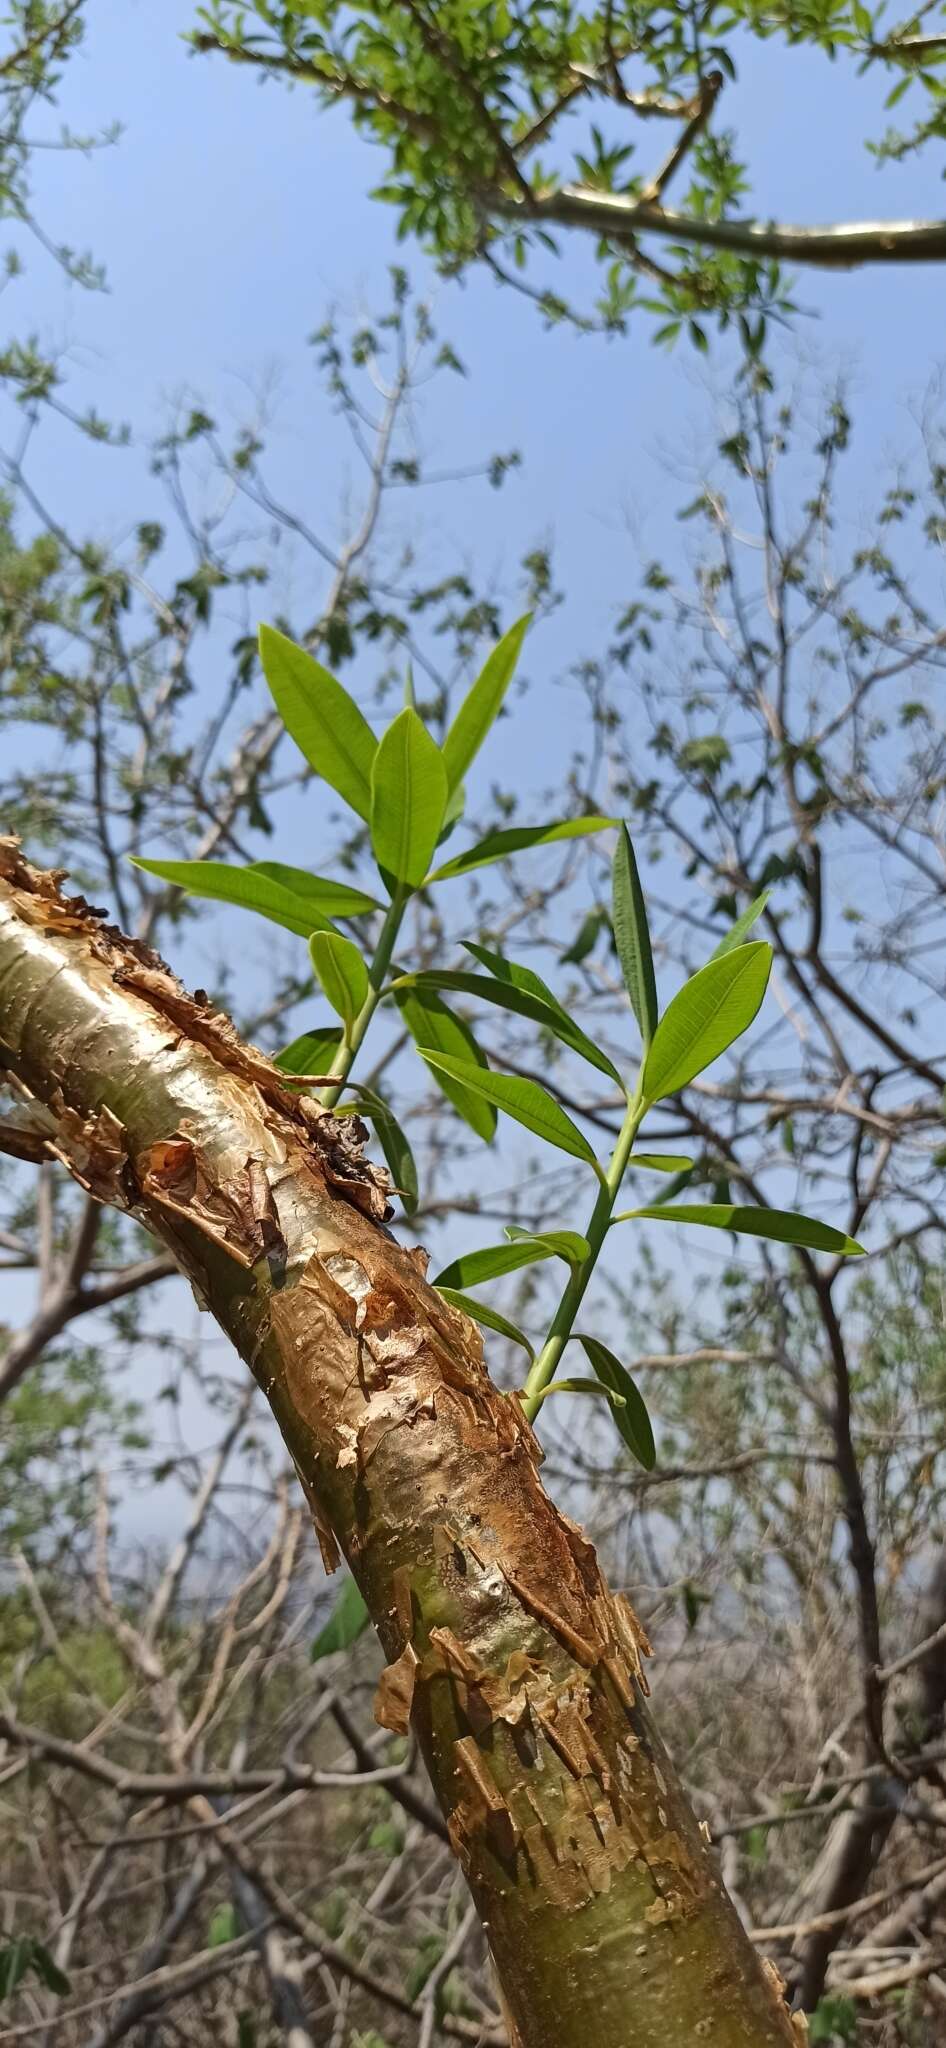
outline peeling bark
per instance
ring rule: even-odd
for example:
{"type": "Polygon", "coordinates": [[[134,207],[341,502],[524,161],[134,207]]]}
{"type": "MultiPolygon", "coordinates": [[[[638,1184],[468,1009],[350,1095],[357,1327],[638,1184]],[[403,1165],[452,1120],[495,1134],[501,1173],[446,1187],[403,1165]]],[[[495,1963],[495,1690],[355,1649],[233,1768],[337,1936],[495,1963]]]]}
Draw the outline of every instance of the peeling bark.
{"type": "Polygon", "coordinates": [[[94,1197],[129,1211],[164,1242],[253,1373],[269,1401],[312,1508],[327,1565],[343,1550],[364,1595],[388,1659],[377,1705],[383,1726],[415,1728],[456,1851],[486,1929],[515,2037],[523,2048],[585,2048],[593,2040],[615,2048],[789,2048],[802,2037],[737,1919],[644,1702],[643,1632],[626,1602],[605,1587],[593,1547],[542,1490],[539,1448],[517,1400],[491,1385],[478,1331],[426,1284],[424,1253],[402,1249],[386,1230],[386,1179],[363,1158],[358,1126],[285,1089],[280,1074],[199,996],[189,997],[154,954],[128,940],[4,843],[0,845],[0,1071],[25,1102],[45,1112],[48,1149],[94,1197]]]}

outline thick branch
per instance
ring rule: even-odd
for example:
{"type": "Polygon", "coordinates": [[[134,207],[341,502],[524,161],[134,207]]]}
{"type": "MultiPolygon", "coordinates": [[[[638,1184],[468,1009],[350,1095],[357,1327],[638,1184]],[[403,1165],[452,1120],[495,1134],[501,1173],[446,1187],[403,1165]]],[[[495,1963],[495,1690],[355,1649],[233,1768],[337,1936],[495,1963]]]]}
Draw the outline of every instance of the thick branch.
{"type": "MultiPolygon", "coordinates": [[[[531,221],[576,227],[596,235],[621,239],[651,232],[669,239],[723,249],[755,259],[766,257],[829,269],[847,269],[870,263],[943,262],[946,258],[946,220],[845,223],[817,227],[733,219],[715,220],[694,218],[619,194],[601,192],[579,185],[569,185],[533,198],[528,211],[531,221]]],[[[526,213],[525,204],[496,193],[490,195],[491,206],[510,219],[526,213]]]]}
{"type": "Polygon", "coordinates": [[[592,1545],[553,1506],[538,1480],[538,1449],[517,1399],[498,1393],[486,1375],[478,1332],[424,1282],[425,1255],[400,1249],[383,1226],[385,1196],[376,1171],[364,1164],[351,1124],[286,1091],[277,1072],[205,1004],[190,999],[153,954],[103,927],[80,901],[70,904],[8,846],[0,856],[0,1038],[11,1070],[56,1116],[59,1153],[89,1191],[131,1212],[168,1245],[266,1392],[316,1518],[326,1555],[344,1548],[389,1658],[375,1708],[383,1726],[417,1735],[458,1856],[485,1924],[520,2048],[581,2048],[597,2037],[618,2048],[691,2048],[711,2014],[714,2048],[791,2048],[794,2028],[737,1919],[644,1704],[640,1625],[602,1580],[592,1545]]]}

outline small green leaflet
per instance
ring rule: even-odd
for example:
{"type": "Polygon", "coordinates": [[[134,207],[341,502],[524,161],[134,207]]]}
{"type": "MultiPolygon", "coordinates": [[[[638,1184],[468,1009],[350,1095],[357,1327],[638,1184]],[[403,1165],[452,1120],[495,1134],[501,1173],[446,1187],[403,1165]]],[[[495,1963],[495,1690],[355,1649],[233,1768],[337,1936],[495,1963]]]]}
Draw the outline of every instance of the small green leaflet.
{"type": "Polygon", "coordinates": [[[381,910],[381,904],[365,891],[334,879],[320,876],[279,862],[266,861],[253,863],[249,871],[266,877],[307,901],[311,899],[322,915],[348,917],[381,910]]]}
{"type": "Polygon", "coordinates": [[[438,845],[445,841],[464,814],[466,797],[464,784],[459,782],[449,795],[438,841],[438,845]]]}
{"type": "MultiPolygon", "coordinates": [[[[395,999],[416,1046],[422,1055],[432,1049],[486,1066],[485,1058],[466,1023],[460,1019],[430,990],[420,993],[406,994],[395,991],[395,999]]],[[[496,1110],[478,1095],[443,1072],[437,1072],[435,1077],[444,1094],[478,1136],[490,1143],[495,1134],[497,1119],[496,1110]]]]}
{"type": "Polygon", "coordinates": [[[507,858],[515,853],[535,846],[588,835],[613,826],[617,820],[597,815],[589,815],[555,823],[530,827],[510,828],[492,833],[462,854],[435,870],[429,879],[434,882],[462,875],[477,867],[507,858]]]}
{"type": "Polygon", "coordinates": [[[498,979],[462,971],[445,970],[402,977],[394,984],[395,988],[445,989],[473,996],[526,1017],[548,1030],[563,1043],[621,1086],[620,1076],[610,1060],[563,1011],[554,999],[541,998],[508,979],[498,979]]]}
{"type": "Polygon", "coordinates": [[[626,1369],[611,1350],[599,1340],[582,1333],[577,1334],[597,1378],[604,1387],[620,1397],[623,1405],[612,1406],[612,1414],[623,1441],[646,1471],[652,1470],[656,1462],[656,1450],[651,1424],[644,1401],[626,1369]]]}
{"type": "Polygon", "coordinates": [[[316,1031],[302,1034],[279,1052],[274,1058],[274,1065],[288,1076],[326,1076],[341,1043],[343,1032],[336,1026],[316,1031]]]}
{"type": "Polygon", "coordinates": [[[368,972],[358,948],[350,940],[335,932],[327,933],[317,932],[309,940],[309,951],[315,973],[328,1002],[342,1019],[347,1037],[369,994],[368,972]]]}
{"type": "Polygon", "coordinates": [[[381,1096],[371,1089],[362,1088],[357,1091],[356,1112],[372,1121],[396,1190],[400,1196],[406,1213],[411,1215],[416,1208],[419,1197],[418,1179],[415,1161],[408,1141],[390,1107],[381,1096]]]}
{"type": "Polygon", "coordinates": [[[534,1360],[534,1349],[527,1337],[515,1324],[495,1310],[463,1292],[451,1287],[437,1283],[437,1290],[449,1304],[480,1325],[493,1331],[522,1347],[529,1356],[530,1362],[534,1360]]]}
{"type": "Polygon", "coordinates": [[[310,1653],[311,1660],[316,1661],[350,1647],[368,1627],[370,1619],[365,1603],[354,1579],[349,1577],[345,1582],[328,1619],[314,1641],[310,1653]]]}
{"type": "MultiPolygon", "coordinates": [[[[435,1287],[466,1288],[509,1273],[527,1265],[560,1255],[549,1238],[528,1237],[522,1240],[487,1247],[460,1256],[442,1271],[433,1282],[435,1287]]],[[[584,1239],[574,1241],[583,1245],[583,1258],[590,1256],[590,1248],[584,1239]]]]}
{"type": "Polygon", "coordinates": [[[549,1248],[554,1255],[573,1265],[578,1265],[584,1262],[589,1255],[588,1241],[578,1233],[566,1230],[560,1231],[536,1231],[516,1225],[506,1225],[503,1230],[510,1241],[537,1243],[549,1248]]]}
{"type": "Polygon", "coordinates": [[[307,937],[315,930],[332,930],[330,918],[320,907],[315,896],[292,892],[261,867],[251,866],[240,868],[214,861],[165,861],[133,858],[132,865],[198,897],[226,902],[255,912],[302,937],[307,937]]]}
{"type": "Polygon", "coordinates": [[[450,792],[457,787],[483,743],[498,714],[518,661],[524,637],[533,617],[529,612],[513,625],[492,650],[482,670],[461,705],[443,743],[443,755],[450,792]]]}
{"type": "Polygon", "coordinates": [[[649,1206],[625,1212],[611,1220],[615,1223],[635,1219],[651,1219],[707,1226],[741,1234],[752,1234],[769,1240],[851,1257],[867,1255],[864,1247],[841,1231],[822,1222],[789,1212],[721,1203],[702,1205],[673,1203],[649,1206]]]}
{"type": "Polygon", "coordinates": [[[546,982],[533,970],[516,963],[482,945],[463,940],[464,950],[468,951],[495,979],[533,996],[555,1009],[564,1017],[568,1014],[546,982]]]}
{"type": "Polygon", "coordinates": [[[371,843],[380,869],[402,884],[418,888],[425,880],[444,821],[448,792],[443,756],[415,710],[408,706],[399,713],[380,741],[373,763],[371,779],[371,843]]]}
{"type": "Polygon", "coordinates": [[[711,960],[719,959],[743,943],[747,935],[764,911],[771,895],[771,890],[766,889],[755,899],[733,924],[710,956],[711,960]]]}
{"type": "Polygon", "coordinates": [[[759,1010],[766,988],[772,960],[771,948],[761,941],[739,946],[700,969],[673,998],[658,1026],[644,1064],[641,1089],[645,1100],[651,1103],[674,1094],[704,1070],[748,1028],[759,1010]]]}
{"type": "Polygon", "coordinates": [[[499,1074],[435,1052],[427,1051],[424,1056],[428,1063],[502,1110],[539,1137],[592,1166],[600,1178],[602,1171],[590,1143],[552,1097],[536,1083],[517,1076],[499,1074]]]}
{"type": "Polygon", "coordinates": [[[613,861],[612,878],[613,929],[625,984],[640,1030],[645,1052],[652,1040],[658,1024],[658,1007],[654,969],[645,904],[632,843],[626,825],[621,824],[613,861]]]}
{"type": "Polygon", "coordinates": [[[48,1948],[35,1937],[22,1935],[0,1949],[0,2003],[11,1996],[28,1973],[32,1971],[46,1988],[60,1996],[68,1993],[71,1987],[69,1979],[56,1963],[48,1948]]]}
{"type": "Polygon", "coordinates": [[[212,1948],[221,1946],[235,1939],[239,1931],[236,1910],[231,1902],[223,1902],[216,1907],[211,1916],[207,1937],[207,1947],[212,1948]]]}
{"type": "Polygon", "coordinates": [[[607,915],[602,909],[598,908],[585,915],[572,946],[561,955],[562,963],[581,964],[594,948],[600,932],[608,923],[607,915]]]}
{"type": "Polygon", "coordinates": [[[302,648],[271,627],[262,624],[259,633],[260,656],[267,683],[284,725],[307,761],[361,818],[369,820],[371,805],[371,770],[378,743],[372,730],[349,693],[328,671],[302,648]]]}
{"type": "Polygon", "coordinates": [[[665,1155],[633,1153],[628,1162],[629,1168],[638,1168],[665,1174],[671,1174],[690,1171],[694,1165],[693,1159],[682,1155],[665,1155]]]}

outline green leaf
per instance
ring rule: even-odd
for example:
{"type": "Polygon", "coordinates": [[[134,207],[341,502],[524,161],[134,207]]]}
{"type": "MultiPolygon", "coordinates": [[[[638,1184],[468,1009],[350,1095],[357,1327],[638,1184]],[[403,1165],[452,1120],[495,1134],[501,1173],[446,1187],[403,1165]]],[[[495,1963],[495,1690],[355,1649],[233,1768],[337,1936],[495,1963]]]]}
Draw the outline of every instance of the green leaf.
{"type": "Polygon", "coordinates": [[[672,1000],[658,1026],[643,1068],[642,1088],[645,1101],[653,1102],[676,1093],[707,1067],[743,1033],[756,1016],[764,996],[771,965],[771,947],[760,941],[738,947],[699,970],[672,1000]]]}
{"type": "Polygon", "coordinates": [[[625,984],[641,1033],[645,1053],[653,1038],[658,1025],[658,1007],[654,969],[645,904],[632,843],[626,825],[621,824],[613,861],[612,878],[613,929],[625,984]]]}
{"type": "Polygon", "coordinates": [[[362,1088],[357,1091],[357,1111],[372,1120],[387,1165],[406,1213],[411,1215],[417,1207],[419,1196],[417,1169],[410,1145],[393,1112],[384,1099],[371,1089],[362,1088]]]}
{"type": "Polygon", "coordinates": [[[302,937],[307,937],[315,930],[327,931],[333,929],[329,918],[314,899],[290,890],[258,866],[240,868],[213,861],[164,861],[132,858],[133,865],[200,898],[218,900],[251,910],[302,937]]]}
{"type": "MultiPolygon", "coordinates": [[[[493,979],[463,971],[444,971],[399,977],[394,989],[406,987],[446,989],[470,995],[526,1017],[548,1030],[563,1043],[621,1086],[620,1075],[610,1060],[568,1016],[550,995],[547,1001],[510,981],[493,979]]],[[[469,947],[480,955],[483,949],[469,947]]]]}
{"type": "Polygon", "coordinates": [[[590,1256],[588,1240],[576,1232],[568,1231],[536,1231],[516,1225],[508,1225],[504,1227],[507,1238],[515,1242],[534,1242],[548,1247],[554,1255],[573,1265],[580,1265],[590,1256]]]}
{"type": "Polygon", "coordinates": [[[377,750],[371,775],[371,834],[373,847],[380,869],[410,887],[419,887],[425,880],[444,820],[448,794],[446,772],[440,751],[415,710],[405,706],[382,737],[377,750]]]}
{"type": "Polygon", "coordinates": [[[328,1619],[312,1644],[310,1658],[314,1662],[348,1648],[364,1633],[369,1624],[370,1618],[362,1596],[354,1579],[349,1577],[345,1582],[328,1619]]]}
{"type": "Polygon", "coordinates": [[[67,1994],[71,1987],[69,1978],[59,1967],[50,1951],[42,1942],[34,1938],[32,1945],[32,1962],[34,1971],[46,1988],[61,1996],[67,1994]]]}
{"type": "Polygon", "coordinates": [[[272,627],[261,625],[259,634],[260,656],[269,689],[286,728],[309,764],[361,818],[369,820],[371,808],[371,771],[378,744],[374,733],[355,702],[339,682],[308,653],[272,627]]]}
{"type": "Polygon", "coordinates": [[[214,1910],[210,1920],[206,1945],[212,1949],[236,1939],[238,1930],[236,1910],[231,1903],[221,1903],[214,1910]]]}
{"type": "Polygon", "coordinates": [[[274,1065],[288,1076],[314,1075],[326,1075],[342,1041],[342,1032],[337,1026],[302,1034],[279,1052],[274,1058],[274,1065]]]}
{"type": "Polygon", "coordinates": [[[32,1965],[33,1942],[30,1937],[22,1936],[0,1949],[0,2002],[11,1996],[32,1965]]]}
{"type": "Polygon", "coordinates": [[[689,1172],[694,1166],[694,1159],[681,1155],[666,1155],[633,1153],[628,1162],[629,1167],[650,1170],[665,1174],[673,1174],[679,1172],[689,1172]]]}
{"type": "Polygon", "coordinates": [[[753,901],[734,923],[710,956],[711,961],[723,957],[742,943],[765,909],[772,893],[770,889],[766,889],[753,901]]]}
{"type": "Polygon", "coordinates": [[[583,920],[575,939],[570,948],[560,956],[563,964],[581,964],[592,951],[597,941],[599,934],[608,921],[605,912],[599,908],[588,913],[583,920]]]}
{"type": "Polygon", "coordinates": [[[460,782],[449,794],[439,837],[438,844],[443,843],[450,835],[453,829],[463,816],[465,811],[466,795],[464,783],[460,782]]]}
{"type": "Polygon", "coordinates": [[[539,826],[509,828],[491,833],[486,838],[434,871],[429,880],[434,882],[463,875],[478,867],[508,858],[515,853],[535,846],[588,835],[614,826],[615,819],[596,815],[582,817],[539,826]]]}
{"type": "Polygon", "coordinates": [[[592,1165],[600,1178],[601,1172],[594,1151],[586,1138],[550,1095],[538,1084],[518,1076],[502,1075],[429,1050],[424,1056],[428,1063],[502,1110],[536,1135],[559,1149],[592,1165]]]}
{"type": "MultiPolygon", "coordinates": [[[[416,1046],[423,1057],[430,1050],[450,1054],[486,1067],[486,1060],[466,1023],[460,1019],[429,989],[421,993],[405,994],[395,991],[395,999],[416,1046]]],[[[489,1143],[495,1135],[497,1116],[494,1108],[483,1101],[481,1097],[444,1073],[437,1073],[435,1077],[445,1096],[476,1134],[489,1143]]]]}
{"type": "Polygon", "coordinates": [[[533,970],[509,960],[505,956],[473,942],[463,941],[464,949],[483,965],[496,980],[535,997],[554,1009],[562,1016],[568,1015],[548,984],[533,970]]]}
{"type": "Polygon", "coordinates": [[[841,1231],[820,1221],[792,1213],[758,1207],[721,1204],[698,1205],[674,1203],[650,1206],[623,1213],[612,1220],[616,1223],[636,1218],[661,1220],[707,1226],[741,1234],[750,1234],[770,1240],[851,1257],[866,1255],[864,1247],[841,1231]]]}
{"type": "Polygon", "coordinates": [[[382,909],[382,905],[371,895],[346,883],[313,874],[308,871],[277,862],[252,863],[251,872],[266,876],[280,886],[307,902],[311,900],[322,914],[328,916],[354,916],[382,909]]]}
{"type": "Polygon", "coordinates": [[[625,1444],[645,1470],[652,1470],[656,1462],[656,1449],[651,1425],[645,1403],[626,1369],[611,1350],[596,1338],[576,1332],[597,1378],[604,1387],[621,1398],[623,1406],[613,1406],[612,1411],[619,1432],[625,1444]]]}
{"type": "Polygon", "coordinates": [[[310,937],[309,950],[314,970],[328,1002],[342,1019],[346,1035],[350,1035],[351,1029],[369,994],[368,972],[358,948],[347,938],[337,933],[316,932],[310,937]]]}
{"type": "Polygon", "coordinates": [[[531,622],[532,613],[527,613],[507,632],[490,653],[480,674],[463,701],[442,745],[449,789],[453,791],[461,781],[484,741],[498,714],[518,661],[524,636],[531,622]]]}
{"type": "Polygon", "coordinates": [[[69,1977],[61,1970],[47,1947],[35,1937],[21,1936],[0,1950],[0,2002],[11,1996],[28,1973],[32,1971],[46,1988],[61,1996],[69,1992],[71,1986],[69,1977]]]}
{"type": "MultiPolygon", "coordinates": [[[[435,1287],[466,1288],[509,1273],[531,1264],[559,1255],[548,1238],[528,1236],[524,1239],[491,1246],[459,1256],[438,1275],[433,1283],[435,1287]]],[[[591,1254],[585,1240],[585,1258],[591,1254]]]]}
{"type": "Polygon", "coordinates": [[[437,1289],[446,1301],[478,1324],[496,1332],[523,1348],[529,1356],[530,1362],[534,1360],[534,1349],[529,1340],[515,1324],[494,1309],[479,1302],[474,1298],[454,1288],[436,1283],[437,1289]]]}

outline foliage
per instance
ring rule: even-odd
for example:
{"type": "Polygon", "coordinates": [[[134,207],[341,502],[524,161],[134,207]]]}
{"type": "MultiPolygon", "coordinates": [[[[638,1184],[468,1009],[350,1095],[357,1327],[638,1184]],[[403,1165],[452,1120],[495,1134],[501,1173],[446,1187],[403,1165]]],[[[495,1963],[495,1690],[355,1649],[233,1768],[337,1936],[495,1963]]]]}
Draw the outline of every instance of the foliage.
{"type": "MultiPolygon", "coordinates": [[[[757,902],[660,1015],[645,903],[628,828],[620,827],[612,865],[613,934],[643,1046],[637,1079],[624,1081],[605,1053],[573,1026],[558,998],[536,974],[477,945],[469,949],[491,971],[485,977],[438,972],[425,976],[388,975],[410,898],[450,878],[444,869],[431,870],[442,835],[448,796],[487,738],[511,678],[526,626],[523,620],[510,630],[467,695],[441,749],[409,702],[378,738],[338,679],[279,634],[260,629],[261,660],[276,706],[307,760],[356,814],[370,822],[372,853],[390,904],[365,955],[322,916],[309,936],[309,951],[323,993],[342,1020],[342,1033],[320,1099],[343,1114],[364,1105],[364,1097],[343,1095],[369,1026],[381,1004],[395,999],[429,1070],[452,1089],[454,1106],[464,1115],[477,1100],[503,1112],[543,1142],[591,1166],[601,1184],[584,1239],[560,1232],[538,1238],[510,1227],[508,1248],[457,1260],[443,1277],[456,1305],[460,1287],[551,1255],[565,1256],[570,1275],[546,1342],[531,1363],[523,1399],[530,1420],[556,1391],[602,1393],[626,1447],[648,1468],[656,1460],[652,1430],[641,1398],[622,1364],[599,1338],[581,1335],[596,1381],[554,1378],[610,1223],[640,1218],[702,1224],[851,1256],[863,1250],[849,1235],[804,1217],[735,1205],[653,1205],[614,1216],[614,1205],[643,1120],[651,1107],[690,1084],[749,1028],[762,1003],[773,955],[767,943],[742,938],[760,910],[757,902]],[[614,1077],[625,1096],[627,1114],[607,1168],[590,1141],[551,1093],[530,1078],[492,1071],[470,1034],[459,1057],[414,1028],[416,990],[435,992],[435,1013],[447,1016],[438,989],[454,985],[544,1025],[571,1049],[614,1077]]],[[[228,891],[214,862],[208,877],[208,893],[272,915],[242,882],[228,891]]],[[[348,1610],[343,1597],[312,1654],[320,1656],[348,1641],[348,1610]]],[[[370,1092],[398,1158],[411,1156],[390,1104],[370,1092]]],[[[543,829],[541,844],[554,833],[596,832],[610,821],[593,814],[543,829]]],[[[137,858],[135,864],[164,882],[180,879],[181,864],[137,858]]],[[[201,895],[202,863],[186,863],[188,890],[201,895]]],[[[299,911],[317,896],[318,877],[294,894],[299,911]]],[[[679,1160],[642,1155],[649,1169],[676,1171],[679,1160]]],[[[508,835],[498,835],[503,842],[481,860],[506,858],[508,835]]],[[[520,848],[530,845],[530,827],[517,833],[520,848]]],[[[490,1140],[495,1122],[479,1129],[490,1140]]]]}
{"type": "Polygon", "coordinates": [[[701,7],[547,0],[527,7],[482,0],[378,0],[353,8],[337,0],[214,0],[199,9],[194,44],[313,91],[322,107],[346,106],[356,128],[380,149],[388,164],[377,194],[398,210],[400,235],[416,235],[450,273],[477,260],[536,299],[546,320],[594,324],[552,280],[562,232],[580,230],[594,239],[604,281],[593,318],[608,330],[621,330],[638,307],[655,317],[657,338],[669,343],[682,331],[705,351],[707,316],[724,326],[738,316],[747,347],[760,353],[769,316],[791,310],[783,271],[785,262],[847,263],[886,255],[899,244],[903,260],[946,252],[943,226],[807,231],[754,222],[741,211],[751,174],[736,133],[723,123],[730,86],[739,79],[748,39],[776,39],[790,50],[817,54],[871,83],[878,70],[889,81],[888,108],[908,97],[914,119],[908,130],[866,140],[877,161],[900,160],[946,133],[946,36],[920,29],[920,16],[893,23],[861,0],[766,12],[752,0],[713,0],[701,7]],[[676,207],[666,204],[670,185],[688,180],[676,207]]]}

